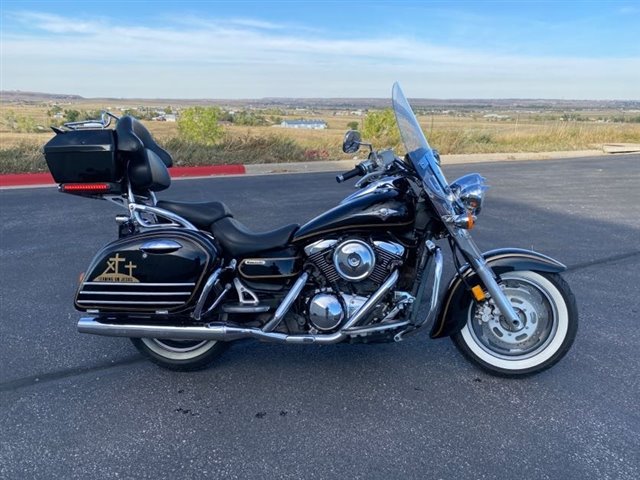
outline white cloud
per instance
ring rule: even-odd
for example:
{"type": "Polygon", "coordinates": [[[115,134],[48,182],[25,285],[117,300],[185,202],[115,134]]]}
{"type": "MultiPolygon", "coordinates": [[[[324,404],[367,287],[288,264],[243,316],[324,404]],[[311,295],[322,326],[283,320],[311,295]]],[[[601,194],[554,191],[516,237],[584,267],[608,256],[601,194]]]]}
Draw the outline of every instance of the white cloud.
{"type": "Polygon", "coordinates": [[[92,20],[68,19],[57,15],[45,13],[31,12],[22,11],[9,15],[23,24],[47,32],[56,34],[73,33],[92,33],[104,26],[104,23],[98,20],[92,20]]]}
{"type": "Polygon", "coordinates": [[[138,25],[121,25],[102,19],[78,19],[34,12],[19,12],[12,17],[29,26],[30,32],[2,33],[3,64],[2,79],[3,88],[77,93],[88,96],[112,96],[244,98],[267,96],[385,96],[394,80],[400,79],[412,96],[443,97],[640,98],[640,58],[610,59],[497,55],[492,53],[437,45],[398,34],[365,38],[333,38],[284,25],[247,18],[220,20],[182,18],[153,27],[138,25]]]}

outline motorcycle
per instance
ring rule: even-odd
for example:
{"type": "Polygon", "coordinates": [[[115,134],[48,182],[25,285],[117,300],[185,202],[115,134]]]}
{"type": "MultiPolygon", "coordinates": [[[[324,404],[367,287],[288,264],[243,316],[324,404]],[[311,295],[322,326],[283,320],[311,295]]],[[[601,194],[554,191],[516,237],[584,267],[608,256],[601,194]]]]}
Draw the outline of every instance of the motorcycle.
{"type": "Polygon", "coordinates": [[[358,176],[357,190],[331,209],[301,226],[293,224],[260,234],[247,229],[222,202],[190,203],[157,199],[156,193],[169,188],[172,159],[140,122],[129,116],[118,118],[106,112],[100,121],[70,123],[59,129],[44,149],[46,161],[61,192],[110,201],[127,211],[116,217],[120,237],[98,252],[80,282],[75,299],[75,308],[84,313],[78,323],[78,332],[130,338],[137,349],[162,368],[185,371],[208,367],[233,340],[250,339],[288,344],[315,344],[399,342],[423,329],[430,329],[430,338],[450,337],[464,356],[488,372],[503,376],[521,376],[536,373],[555,365],[568,351],[576,335],[578,319],[575,297],[560,273],[567,268],[560,262],[536,252],[511,247],[481,253],[470,235],[482,208],[487,187],[482,176],[470,173],[449,184],[441,171],[439,155],[429,145],[398,83],[393,85],[392,104],[406,155],[400,158],[390,149],[376,151],[357,131],[347,131],[342,150],[352,155],[362,147],[369,148],[368,158],[336,178],[339,183],[358,176]],[[443,256],[438,241],[449,245],[456,273],[446,288],[442,289],[443,256]],[[113,117],[117,120],[115,128],[108,128],[113,117]]]}

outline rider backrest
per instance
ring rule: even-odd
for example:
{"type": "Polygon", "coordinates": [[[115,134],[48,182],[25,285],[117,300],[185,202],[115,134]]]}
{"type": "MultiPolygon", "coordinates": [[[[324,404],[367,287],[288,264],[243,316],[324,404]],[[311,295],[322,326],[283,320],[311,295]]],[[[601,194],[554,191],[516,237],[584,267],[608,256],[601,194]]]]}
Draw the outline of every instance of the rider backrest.
{"type": "Polygon", "coordinates": [[[166,189],[170,186],[171,180],[167,168],[173,164],[170,154],[159,146],[142,123],[130,116],[125,116],[119,120],[115,129],[118,153],[127,166],[128,178],[134,190],[143,191],[157,191],[166,189]]]}

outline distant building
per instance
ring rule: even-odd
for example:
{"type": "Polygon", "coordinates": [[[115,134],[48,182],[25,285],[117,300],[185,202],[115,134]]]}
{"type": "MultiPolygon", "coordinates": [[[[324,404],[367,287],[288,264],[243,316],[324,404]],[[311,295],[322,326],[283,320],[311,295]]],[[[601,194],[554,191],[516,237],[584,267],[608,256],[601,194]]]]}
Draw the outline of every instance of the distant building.
{"type": "Polygon", "coordinates": [[[327,123],[323,120],[285,120],[281,122],[280,126],[284,128],[312,129],[327,129],[327,123]]]}
{"type": "Polygon", "coordinates": [[[493,114],[485,114],[483,117],[483,118],[497,120],[506,120],[510,118],[508,115],[503,115],[495,114],[491,113],[493,114]]]}
{"type": "Polygon", "coordinates": [[[178,117],[174,114],[163,114],[158,116],[152,117],[153,122],[154,121],[159,121],[176,122],[178,117]]]}

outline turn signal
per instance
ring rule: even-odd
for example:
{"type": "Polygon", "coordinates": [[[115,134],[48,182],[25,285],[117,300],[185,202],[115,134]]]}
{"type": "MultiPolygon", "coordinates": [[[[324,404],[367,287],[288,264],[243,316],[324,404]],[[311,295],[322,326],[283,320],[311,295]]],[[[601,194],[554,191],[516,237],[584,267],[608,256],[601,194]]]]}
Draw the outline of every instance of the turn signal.
{"type": "Polygon", "coordinates": [[[465,213],[467,214],[462,214],[457,216],[453,218],[453,222],[456,227],[468,230],[472,229],[475,225],[476,217],[470,212],[465,213]]]}
{"type": "Polygon", "coordinates": [[[472,286],[471,291],[475,299],[475,300],[479,302],[485,300],[486,296],[481,286],[477,285],[473,287],[472,286]]]}

